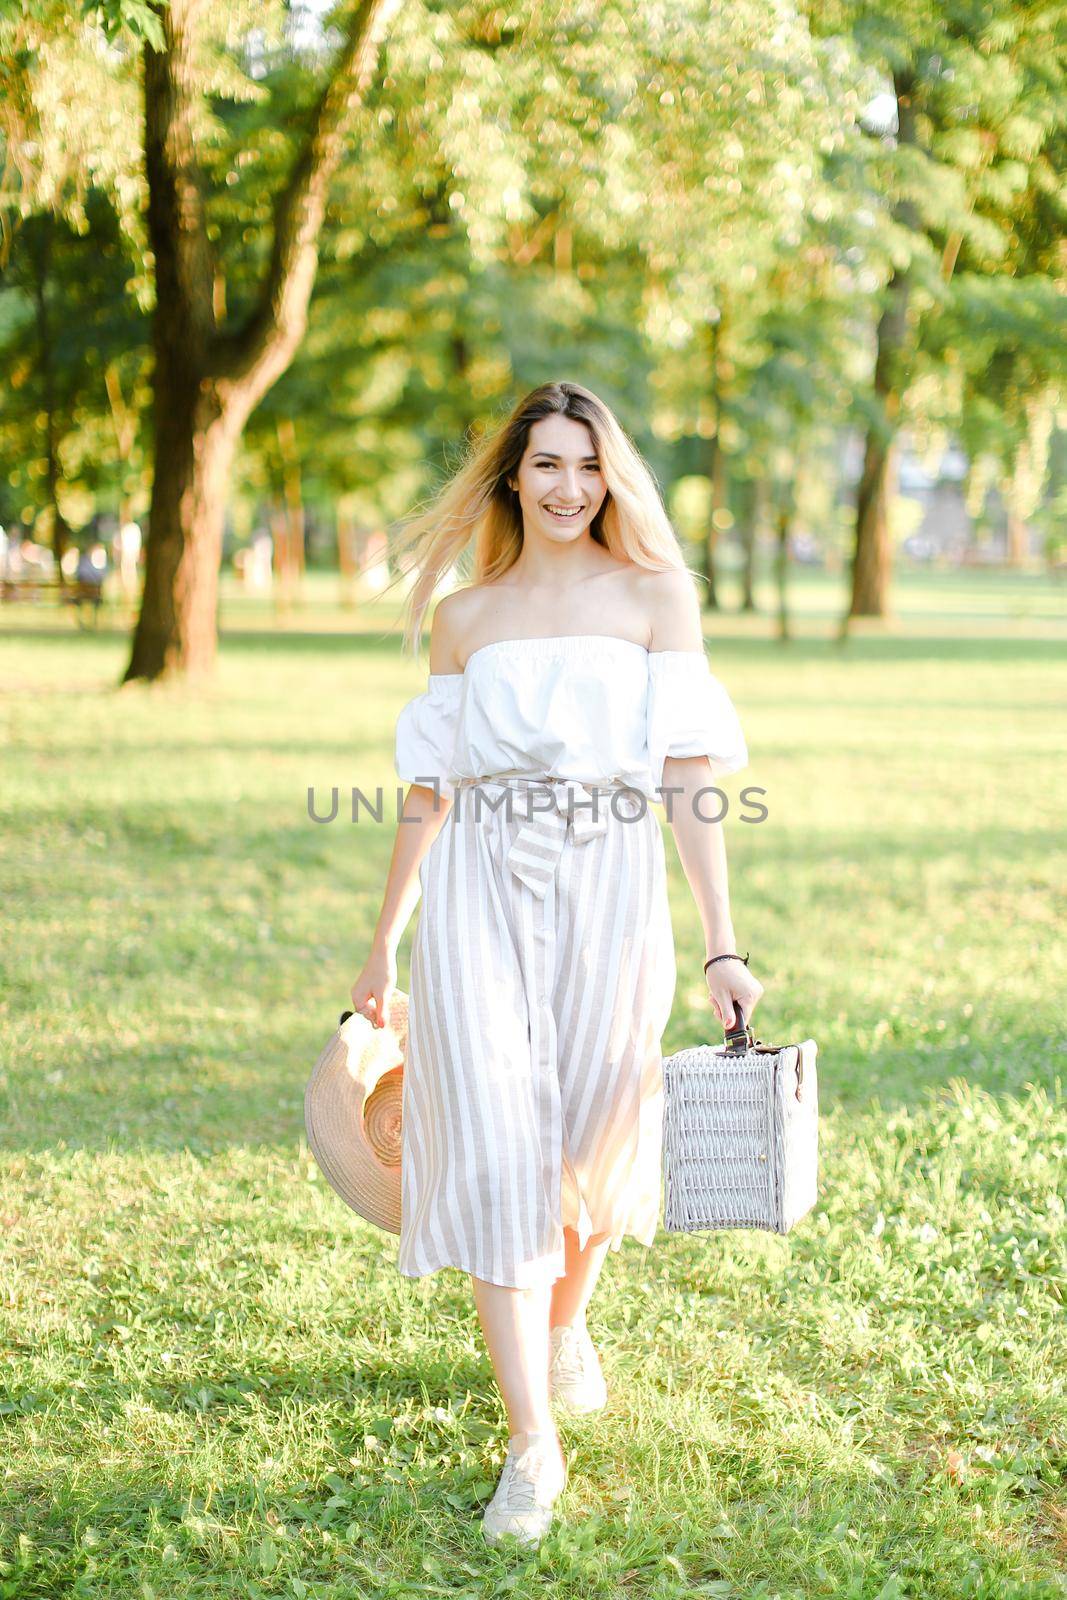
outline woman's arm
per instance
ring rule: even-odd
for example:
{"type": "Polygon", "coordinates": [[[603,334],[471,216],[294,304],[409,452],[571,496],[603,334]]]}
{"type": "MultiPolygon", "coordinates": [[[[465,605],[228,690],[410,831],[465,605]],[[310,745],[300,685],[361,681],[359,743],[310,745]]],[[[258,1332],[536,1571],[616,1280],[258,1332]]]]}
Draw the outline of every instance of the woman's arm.
{"type": "MultiPolygon", "coordinates": [[[[407,790],[394,842],[380,909],[367,961],[351,989],[352,1009],[370,1017],[377,1027],[384,1025],[397,974],[396,955],[401,938],[420,895],[419,866],[447,818],[452,802],[429,786],[410,784],[407,790]]],[[[437,603],[431,626],[429,672],[436,674],[458,672],[454,623],[449,595],[437,603]]]]}
{"type": "Polygon", "coordinates": [[[372,952],[383,952],[394,957],[401,938],[420,895],[418,876],[420,864],[440,830],[451,807],[451,802],[427,786],[411,784],[406,791],[401,818],[398,824],[380,910],[372,941],[372,952]]]}
{"type": "MultiPolygon", "coordinates": [[[[738,951],[730,906],[726,847],[722,821],[709,820],[721,809],[717,795],[705,794],[697,800],[698,791],[713,786],[713,773],[707,756],[665,757],[661,789],[669,796],[665,803],[679,856],[697,906],[704,932],[705,958],[738,951]]],[[[667,574],[656,574],[656,581],[649,585],[651,650],[705,651],[698,606],[692,578],[684,570],[667,574]]],[[[717,1014],[727,1028],[735,1022],[734,1002],[739,1002],[748,1023],[764,988],[741,961],[717,961],[707,969],[707,988],[717,1014]]]]}

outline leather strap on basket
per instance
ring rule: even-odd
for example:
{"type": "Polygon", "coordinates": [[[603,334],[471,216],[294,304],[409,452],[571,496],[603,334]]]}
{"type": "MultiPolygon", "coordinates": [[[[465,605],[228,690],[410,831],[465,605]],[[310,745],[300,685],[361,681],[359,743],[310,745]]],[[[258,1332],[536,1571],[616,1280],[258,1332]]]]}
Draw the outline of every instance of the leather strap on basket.
{"type": "MultiPolygon", "coordinates": [[[[735,1021],[732,1028],[724,1029],[726,1044],[723,1055],[738,1056],[745,1054],[747,1050],[755,1050],[770,1054],[779,1052],[787,1047],[770,1045],[755,1037],[745,1018],[740,1006],[735,1002],[735,1021]]],[[[803,1054],[798,1049],[796,1066],[797,1078],[797,1098],[800,1098],[800,1089],[803,1078],[803,1054]]]]}
{"type": "Polygon", "coordinates": [[[740,1006],[734,1002],[735,1020],[731,1028],[724,1028],[726,1047],[724,1053],[741,1055],[754,1048],[758,1048],[761,1042],[755,1038],[740,1006]]]}

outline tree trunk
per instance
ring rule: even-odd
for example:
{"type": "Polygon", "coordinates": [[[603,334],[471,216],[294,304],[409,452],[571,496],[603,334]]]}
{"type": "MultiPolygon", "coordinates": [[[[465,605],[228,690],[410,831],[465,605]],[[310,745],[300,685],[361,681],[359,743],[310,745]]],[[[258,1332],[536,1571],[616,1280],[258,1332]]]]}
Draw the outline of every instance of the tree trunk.
{"type": "Polygon", "coordinates": [[[356,601],[356,586],[360,569],[358,529],[356,521],[343,501],[339,501],[336,507],[336,529],[338,564],[340,576],[340,605],[346,609],[354,608],[356,601]]]}
{"type": "Polygon", "coordinates": [[[157,385],[155,410],[156,464],[150,511],[143,596],[131,656],[123,681],[183,675],[195,680],[212,672],[216,659],[218,587],[227,488],[234,454],[244,419],[229,417],[202,401],[164,385],[157,385]]]}
{"type": "Polygon", "coordinates": [[[272,542],[272,582],[273,610],[276,617],[288,615],[292,604],[292,574],[290,548],[291,530],[284,504],[277,496],[270,501],[268,519],[272,542]]]}
{"type": "Polygon", "coordinates": [[[294,423],[290,417],[279,419],[276,427],[281,463],[284,501],[289,533],[289,557],[294,577],[304,574],[305,565],[306,516],[302,493],[301,464],[294,423]]]}
{"type": "Polygon", "coordinates": [[[775,576],[778,611],[778,638],[785,643],[791,639],[791,627],[788,604],[789,539],[795,495],[792,486],[783,485],[779,493],[775,516],[776,549],[775,554],[775,576]]]}
{"type": "Polygon", "coordinates": [[[146,44],[144,55],[145,165],[148,188],[148,234],[155,262],[154,368],[155,465],[141,609],[124,681],[209,673],[216,657],[218,581],[224,517],[233,458],[249,414],[291,363],[304,333],[329,185],[342,156],[344,135],[373,78],[383,29],[399,0],[356,0],[332,74],[311,117],[288,181],[276,198],[270,256],[255,309],[239,330],[220,329],[219,271],[208,238],[196,153],[196,64],[201,46],[196,36],[203,0],[172,0],[155,8],[165,37],[160,51],[146,44]]]}
{"type": "Polygon", "coordinates": [[[742,581],[742,597],[740,609],[742,613],[753,613],[757,610],[754,587],[757,520],[760,497],[757,485],[750,480],[741,486],[742,517],[740,529],[740,535],[743,558],[741,577],[742,581]]]}
{"type": "Polygon", "coordinates": [[[56,411],[55,378],[55,352],[47,296],[47,286],[51,265],[51,254],[54,223],[51,214],[39,219],[34,279],[37,342],[45,431],[46,491],[51,524],[50,533],[53,553],[61,589],[65,587],[62,560],[71,540],[71,531],[59,506],[58,493],[59,472],[58,449],[58,421],[56,411]]]}
{"type": "Polygon", "coordinates": [[[471,352],[468,339],[461,329],[454,332],[449,340],[453,367],[456,379],[457,419],[459,432],[465,441],[470,439],[476,418],[470,387],[471,352]]]}
{"type": "Polygon", "coordinates": [[[276,435],[278,443],[280,496],[276,505],[275,526],[275,563],[279,581],[276,591],[276,609],[288,611],[298,597],[301,577],[305,569],[305,513],[303,501],[299,453],[294,425],[290,417],[277,420],[276,435]]]}
{"type": "Polygon", "coordinates": [[[849,616],[887,616],[891,567],[891,555],[888,516],[888,502],[896,447],[873,425],[867,436],[863,471],[858,492],[856,534],[851,575],[852,583],[849,616]]]}
{"type": "Polygon", "coordinates": [[[705,605],[710,610],[719,610],[716,553],[718,536],[717,515],[723,496],[723,463],[721,443],[721,428],[722,412],[719,361],[720,320],[707,325],[709,360],[708,398],[711,408],[712,431],[708,439],[707,474],[709,485],[709,501],[708,520],[703,552],[704,576],[706,580],[705,605]]]}
{"type": "Polygon", "coordinates": [[[716,442],[711,440],[709,451],[708,475],[709,479],[709,505],[708,522],[703,547],[703,574],[705,578],[705,596],[704,603],[708,610],[719,610],[717,586],[717,564],[716,560],[717,530],[714,523],[714,482],[716,442]]]}
{"type": "Polygon", "coordinates": [[[1006,561],[1012,567],[1024,567],[1030,560],[1030,521],[1040,506],[1048,474],[1054,410],[1049,394],[1029,395],[1025,402],[1026,430],[1016,449],[1010,472],[1005,475],[1001,487],[1007,518],[1006,561]]]}
{"type": "MultiPolygon", "coordinates": [[[[910,279],[908,270],[894,270],[887,289],[886,303],[877,327],[877,350],[873,383],[876,415],[869,426],[866,439],[863,469],[857,499],[854,550],[851,569],[851,594],[847,618],[862,616],[887,617],[891,558],[888,518],[888,503],[902,391],[906,376],[910,279]]],[[[895,73],[899,146],[914,146],[917,142],[914,84],[909,74],[895,73]]],[[[919,226],[913,203],[903,201],[895,209],[895,219],[910,228],[919,226]]]]}
{"type": "Polygon", "coordinates": [[[1009,499],[1007,504],[1006,539],[1006,564],[1018,568],[1026,565],[1029,558],[1029,529],[1026,521],[1009,499]]]}

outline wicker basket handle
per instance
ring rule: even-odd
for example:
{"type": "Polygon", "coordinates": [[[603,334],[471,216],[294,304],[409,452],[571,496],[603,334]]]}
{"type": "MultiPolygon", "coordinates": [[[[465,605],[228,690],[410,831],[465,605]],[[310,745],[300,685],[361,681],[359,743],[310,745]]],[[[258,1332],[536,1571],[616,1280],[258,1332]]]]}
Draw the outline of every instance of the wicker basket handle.
{"type": "Polygon", "coordinates": [[[724,1028],[726,1044],[725,1054],[743,1054],[754,1046],[755,1040],[740,1005],[735,1001],[734,1005],[735,1015],[735,1022],[729,1029],[724,1028]]]}

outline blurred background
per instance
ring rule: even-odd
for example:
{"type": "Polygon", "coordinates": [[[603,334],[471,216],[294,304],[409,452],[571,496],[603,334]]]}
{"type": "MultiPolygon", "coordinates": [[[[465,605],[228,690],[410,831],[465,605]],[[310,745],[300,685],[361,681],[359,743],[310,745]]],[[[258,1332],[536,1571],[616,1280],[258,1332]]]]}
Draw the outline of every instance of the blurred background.
{"type": "MultiPolygon", "coordinates": [[[[0,12],[0,1597],[462,1600],[527,1592],[570,1600],[1063,1600],[1067,1565],[1065,947],[1065,188],[1065,4],[904,0],[519,0],[513,5],[366,0],[333,9],[261,0],[25,0],[0,12]],[[399,649],[405,573],[390,540],[477,438],[535,384],[565,377],[610,403],[653,467],[699,587],[710,660],[741,714],[751,765],[725,781],[732,921],[766,991],[754,1024],[764,1041],[819,1043],[820,1204],[787,1239],[736,1231],[626,1242],[606,1264],[590,1316],[614,1400],[593,1428],[563,1428],[573,1468],[558,1528],[539,1557],[510,1566],[483,1548],[477,1522],[504,1458],[504,1418],[464,1274],[398,1277],[395,1241],[346,1211],[323,1182],[304,1140],[303,1089],[371,948],[403,798],[391,760],[398,709],[425,688],[426,666],[399,649]]],[[[722,1039],[707,997],[698,909],[667,841],[678,982],[663,1052],[722,1039]]],[[[398,987],[408,989],[410,927],[397,948],[398,987]]]]}
{"type": "Polygon", "coordinates": [[[465,442],[538,382],[566,376],[591,386],[614,408],[652,465],[710,610],[766,608],[786,631],[790,575],[833,578],[842,618],[891,614],[893,573],[1007,570],[1058,584],[1064,568],[1067,456],[1065,413],[1064,91],[1055,7],[879,8],[850,1],[795,9],[752,0],[725,9],[696,0],[636,6],[377,3],[351,13],[316,5],[32,4],[0,22],[3,235],[0,244],[0,560],[5,626],[18,603],[140,616],[130,675],[152,677],[209,664],[218,599],[269,602],[264,613],[369,602],[394,579],[387,536],[458,461],[465,442]]]}

